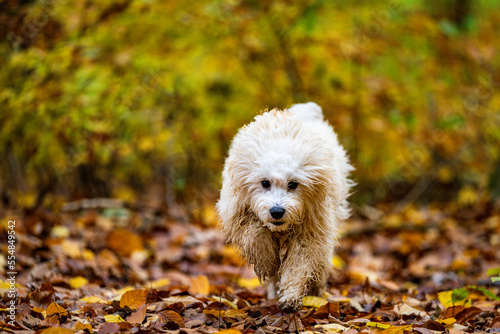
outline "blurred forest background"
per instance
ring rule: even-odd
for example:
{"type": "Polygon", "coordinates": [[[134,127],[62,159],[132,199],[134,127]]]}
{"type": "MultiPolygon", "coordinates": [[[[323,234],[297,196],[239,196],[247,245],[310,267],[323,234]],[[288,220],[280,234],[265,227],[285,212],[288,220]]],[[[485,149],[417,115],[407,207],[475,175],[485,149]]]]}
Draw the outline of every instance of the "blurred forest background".
{"type": "Polygon", "coordinates": [[[298,102],[314,101],[320,104],[351,156],[358,185],[352,199],[356,206],[387,201],[414,202],[444,201],[460,206],[488,200],[500,194],[500,54],[500,0],[324,1],[250,1],[52,0],[39,1],[5,0],[0,2],[0,140],[1,199],[4,207],[46,207],[57,210],[65,201],[93,197],[114,197],[133,203],[139,200],[167,210],[180,203],[193,218],[198,216],[217,199],[223,162],[229,145],[238,128],[266,108],[284,108],[298,102]]]}

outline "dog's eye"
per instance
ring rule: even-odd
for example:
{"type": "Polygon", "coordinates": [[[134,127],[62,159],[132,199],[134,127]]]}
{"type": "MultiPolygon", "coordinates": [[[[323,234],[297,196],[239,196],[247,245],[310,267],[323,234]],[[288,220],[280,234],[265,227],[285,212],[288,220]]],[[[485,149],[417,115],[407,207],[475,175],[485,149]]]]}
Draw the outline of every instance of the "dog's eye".
{"type": "Polygon", "coordinates": [[[288,183],[288,188],[294,190],[292,189],[296,189],[298,185],[298,183],[294,181],[292,181],[288,183]]]}
{"type": "Polygon", "coordinates": [[[264,188],[270,188],[271,184],[270,181],[267,180],[263,180],[261,183],[264,188]]]}

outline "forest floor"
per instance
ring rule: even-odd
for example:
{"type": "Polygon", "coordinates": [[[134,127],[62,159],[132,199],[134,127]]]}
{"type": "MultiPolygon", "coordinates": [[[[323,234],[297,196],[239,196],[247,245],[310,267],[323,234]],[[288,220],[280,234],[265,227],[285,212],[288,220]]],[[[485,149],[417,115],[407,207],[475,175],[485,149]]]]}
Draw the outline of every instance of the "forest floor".
{"type": "Polygon", "coordinates": [[[206,209],[203,223],[170,218],[148,207],[129,209],[111,201],[103,207],[93,204],[77,203],[66,207],[67,212],[55,213],[43,211],[25,212],[8,222],[4,218],[1,231],[7,239],[8,231],[15,231],[15,237],[3,242],[1,261],[4,279],[1,283],[0,327],[3,333],[147,333],[154,332],[189,333],[284,333],[288,332],[355,333],[427,333],[500,332],[500,282],[492,283],[500,268],[500,209],[491,203],[461,208],[451,205],[436,205],[418,209],[413,206],[399,210],[393,205],[357,208],[355,217],[342,225],[341,246],[332,261],[332,270],[323,297],[305,297],[303,309],[292,315],[281,312],[276,301],[266,299],[266,287],[261,286],[250,268],[226,245],[217,225],[213,209],[206,209]],[[8,290],[15,279],[17,297],[12,298],[8,290]],[[8,264],[9,256],[15,256],[15,265],[9,269],[8,264]],[[12,299],[15,304],[15,320],[10,308],[12,299]]]}

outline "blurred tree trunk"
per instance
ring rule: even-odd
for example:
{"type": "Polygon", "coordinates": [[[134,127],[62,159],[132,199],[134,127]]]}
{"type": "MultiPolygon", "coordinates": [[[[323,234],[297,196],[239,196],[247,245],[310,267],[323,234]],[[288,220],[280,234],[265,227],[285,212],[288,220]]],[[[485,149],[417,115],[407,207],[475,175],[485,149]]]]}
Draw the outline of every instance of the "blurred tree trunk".
{"type": "Polygon", "coordinates": [[[425,4],[431,14],[437,19],[447,19],[452,22],[456,24],[460,28],[465,28],[466,24],[467,17],[471,14],[472,8],[472,0],[444,0],[442,1],[426,0],[425,4]]]}
{"type": "Polygon", "coordinates": [[[500,198],[500,158],[498,158],[496,162],[490,175],[489,182],[489,189],[491,193],[492,198],[496,199],[500,198]]]}

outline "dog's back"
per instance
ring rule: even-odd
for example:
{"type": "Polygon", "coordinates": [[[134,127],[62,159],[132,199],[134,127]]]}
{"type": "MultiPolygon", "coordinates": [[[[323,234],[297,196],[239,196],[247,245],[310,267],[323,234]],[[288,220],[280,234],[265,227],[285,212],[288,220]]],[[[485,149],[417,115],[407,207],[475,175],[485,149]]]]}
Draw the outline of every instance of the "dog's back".
{"type": "Polygon", "coordinates": [[[314,102],[309,102],[307,103],[295,104],[287,110],[297,117],[303,121],[310,122],[323,121],[323,117],[322,108],[314,102]]]}

